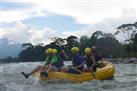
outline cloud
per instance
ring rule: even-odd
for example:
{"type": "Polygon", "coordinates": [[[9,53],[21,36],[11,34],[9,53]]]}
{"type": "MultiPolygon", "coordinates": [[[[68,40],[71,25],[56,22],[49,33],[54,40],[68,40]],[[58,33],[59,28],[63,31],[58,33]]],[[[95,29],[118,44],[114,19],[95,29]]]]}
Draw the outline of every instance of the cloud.
{"type": "Polygon", "coordinates": [[[1,30],[2,33],[0,34],[0,38],[6,38],[8,39],[10,43],[16,43],[14,44],[19,43],[24,43],[29,42],[35,44],[42,43],[46,43],[46,44],[50,42],[49,38],[54,36],[57,35],[58,35],[57,32],[51,29],[46,27],[41,30],[38,29],[32,26],[26,25],[19,21],[17,23],[16,21],[15,27],[8,29],[10,28],[6,29],[6,28],[1,30]]]}
{"type": "Polygon", "coordinates": [[[135,0],[86,0],[40,0],[42,1],[34,0],[9,0],[5,0],[5,2],[11,2],[26,3],[30,3],[34,4],[31,7],[14,10],[1,11],[0,20],[0,22],[16,22],[15,27],[11,28],[1,28],[0,38],[6,38],[12,43],[18,43],[31,42],[35,44],[42,42],[45,43],[50,43],[49,38],[55,36],[67,37],[67,36],[71,35],[75,35],[79,37],[83,35],[88,35],[88,36],[92,35],[92,33],[98,30],[100,30],[104,32],[109,32],[114,33],[119,25],[126,23],[131,23],[135,22],[136,19],[137,21],[137,6],[136,8],[137,1],[135,0]],[[28,19],[37,16],[49,16],[50,14],[65,15],[71,17],[73,17],[77,23],[86,24],[90,25],[89,26],[73,32],[74,31],[69,32],[65,31],[60,33],[59,31],[53,30],[50,28],[46,27],[42,29],[39,29],[35,27],[28,25],[23,24],[20,20],[28,19]]]}
{"type": "MultiPolygon", "coordinates": [[[[42,43],[46,43],[52,42],[48,39],[54,36],[61,37],[65,38],[71,35],[74,35],[80,38],[80,36],[87,35],[87,36],[91,36],[94,31],[100,30],[107,33],[113,33],[117,31],[116,28],[122,24],[129,23],[134,23],[136,20],[136,13],[135,9],[124,9],[122,12],[121,16],[117,18],[107,18],[98,23],[92,24],[94,25],[90,25],[87,27],[83,27],[82,29],[75,31],[64,31],[60,33],[59,31],[53,30],[50,28],[46,27],[42,29],[41,30],[33,26],[23,24],[21,21],[16,22],[15,26],[12,28],[1,28],[2,31],[0,35],[0,38],[7,38],[10,42],[11,43],[21,43],[30,42],[34,44],[42,43]]],[[[118,37],[119,39],[123,39],[119,36],[118,37]]]]}
{"type": "MultiPolygon", "coordinates": [[[[32,17],[44,15],[54,14],[65,15],[75,18],[75,20],[78,22],[76,23],[89,24],[94,24],[101,21],[105,18],[112,18],[110,17],[116,18],[120,17],[121,13],[121,12],[124,8],[129,9],[134,8],[136,12],[137,10],[137,6],[136,8],[137,1],[135,0],[99,0],[43,0],[39,1],[35,0],[12,0],[12,2],[29,3],[35,4],[31,6],[31,8],[19,10],[13,11],[8,11],[6,12],[2,11],[2,13],[3,21],[1,18],[0,20],[4,22],[9,22],[13,21],[26,19],[32,17]],[[6,17],[9,16],[9,12],[11,15],[10,19],[6,17]],[[18,14],[15,12],[19,12],[18,14]],[[16,17],[13,16],[15,15],[16,17]]],[[[6,0],[7,2],[11,2],[11,0],[6,0]]]]}
{"type": "Polygon", "coordinates": [[[18,10],[18,5],[13,7],[15,8],[13,9],[11,11],[11,8],[13,8],[11,4],[11,6],[8,6],[8,4],[1,2],[0,2],[2,6],[0,7],[1,9],[0,19],[0,23],[9,23],[19,21],[26,19],[33,18],[31,17],[44,16],[48,16],[46,15],[51,14],[47,11],[46,11],[39,7],[39,6],[36,2],[28,0],[28,1],[25,0],[25,2],[22,2],[17,0],[13,0],[11,1],[7,0],[7,2],[13,2],[11,3],[16,4],[20,3],[18,4],[24,3],[24,9],[23,7],[19,9],[18,10]],[[32,4],[29,8],[28,5],[29,4],[32,3],[32,4]],[[4,4],[6,8],[7,7],[5,11],[4,6],[4,4]],[[26,3],[26,8],[25,6],[26,3]],[[9,11],[8,9],[9,7],[9,11]]]}
{"type": "MultiPolygon", "coordinates": [[[[106,18],[99,22],[100,23],[94,23],[96,24],[90,25],[90,26],[77,31],[71,32],[73,31],[69,32],[63,32],[64,37],[65,36],[76,35],[79,37],[84,35],[91,36],[95,31],[100,30],[103,32],[108,33],[115,33],[117,31],[116,28],[121,25],[123,24],[132,23],[136,22],[137,20],[136,14],[136,10],[134,9],[123,9],[122,12],[121,16],[117,18],[106,18]]],[[[124,41],[124,37],[120,36],[116,36],[118,37],[116,38],[122,42],[124,41]]]]}

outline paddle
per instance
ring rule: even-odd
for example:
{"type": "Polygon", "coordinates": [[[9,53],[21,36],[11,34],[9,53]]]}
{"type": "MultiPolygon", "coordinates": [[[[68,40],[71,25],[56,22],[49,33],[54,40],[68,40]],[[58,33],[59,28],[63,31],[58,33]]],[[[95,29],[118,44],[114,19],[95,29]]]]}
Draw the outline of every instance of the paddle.
{"type": "Polygon", "coordinates": [[[70,67],[75,70],[81,74],[83,73],[83,72],[74,67],[70,67]]]}
{"type": "MultiPolygon", "coordinates": [[[[94,78],[95,80],[96,77],[94,72],[93,69],[90,69],[90,71],[92,74],[92,75],[94,78]]],[[[81,74],[83,73],[83,72],[75,68],[76,67],[70,67],[75,70],[81,74]]]]}
{"type": "Polygon", "coordinates": [[[90,73],[91,72],[93,77],[96,78],[96,76],[93,70],[94,69],[90,69],[90,73]]]}
{"type": "Polygon", "coordinates": [[[95,75],[93,68],[95,65],[96,67],[96,61],[94,56],[92,55],[90,56],[93,61],[93,64],[91,68],[90,66],[90,70],[94,78],[96,78],[95,75]],[[94,66],[93,67],[93,65],[94,65],[94,66]]]}

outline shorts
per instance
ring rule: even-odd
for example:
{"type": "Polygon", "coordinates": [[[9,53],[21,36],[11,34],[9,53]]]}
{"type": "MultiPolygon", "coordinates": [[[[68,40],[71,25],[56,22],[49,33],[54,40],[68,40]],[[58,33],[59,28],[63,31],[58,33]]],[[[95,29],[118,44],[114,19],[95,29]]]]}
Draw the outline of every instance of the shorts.
{"type": "Polygon", "coordinates": [[[53,71],[57,71],[57,67],[52,65],[51,70],[53,71]]]}
{"type": "Polygon", "coordinates": [[[54,68],[56,67],[57,70],[55,71],[61,71],[64,67],[64,65],[59,63],[60,64],[53,64],[54,68]]]}
{"type": "Polygon", "coordinates": [[[58,71],[61,71],[66,68],[64,67],[66,66],[62,66],[57,68],[58,71]]]}
{"type": "Polygon", "coordinates": [[[65,66],[57,67],[53,65],[52,64],[52,69],[51,67],[52,71],[62,71],[63,68],[65,68],[65,66]]]}

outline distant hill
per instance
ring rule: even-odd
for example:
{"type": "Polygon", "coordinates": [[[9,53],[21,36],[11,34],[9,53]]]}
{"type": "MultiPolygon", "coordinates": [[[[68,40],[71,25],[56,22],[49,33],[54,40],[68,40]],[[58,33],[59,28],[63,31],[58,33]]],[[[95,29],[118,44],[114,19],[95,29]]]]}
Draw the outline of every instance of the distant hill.
{"type": "Polygon", "coordinates": [[[3,58],[5,58],[9,56],[14,57],[16,57],[22,49],[21,46],[21,44],[9,44],[9,41],[6,39],[0,39],[0,59],[3,58]]]}

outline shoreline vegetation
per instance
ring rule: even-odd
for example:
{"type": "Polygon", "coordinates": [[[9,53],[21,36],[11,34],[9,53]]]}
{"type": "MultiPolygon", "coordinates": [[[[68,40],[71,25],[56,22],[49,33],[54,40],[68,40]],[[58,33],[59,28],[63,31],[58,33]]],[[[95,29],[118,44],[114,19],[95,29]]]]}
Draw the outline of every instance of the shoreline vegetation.
{"type": "Polygon", "coordinates": [[[23,43],[22,46],[22,50],[18,55],[18,56],[14,58],[10,57],[0,59],[0,63],[11,62],[37,62],[45,59],[47,55],[45,54],[45,50],[48,48],[55,48],[59,51],[58,52],[62,51],[59,49],[63,49],[66,53],[68,56],[68,60],[71,60],[72,55],[70,49],[75,46],[79,47],[80,48],[80,52],[83,56],[84,52],[84,49],[87,47],[97,46],[97,54],[102,56],[103,58],[107,58],[110,62],[115,63],[133,63],[137,64],[137,22],[133,22],[135,23],[125,24],[123,24],[119,26],[116,28],[118,30],[114,33],[105,33],[101,31],[97,31],[90,35],[91,36],[84,35],[79,38],[78,37],[73,35],[69,36],[66,38],[54,37],[50,38],[52,42],[48,44],[39,43],[38,45],[34,45],[31,43],[23,43]],[[122,40],[116,36],[121,36],[125,41],[121,43],[119,40],[122,40]]]}

